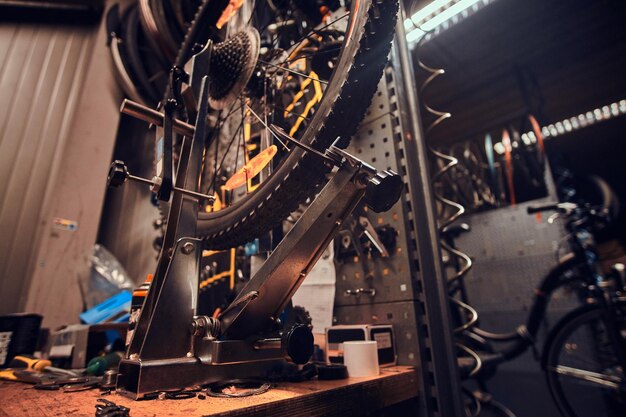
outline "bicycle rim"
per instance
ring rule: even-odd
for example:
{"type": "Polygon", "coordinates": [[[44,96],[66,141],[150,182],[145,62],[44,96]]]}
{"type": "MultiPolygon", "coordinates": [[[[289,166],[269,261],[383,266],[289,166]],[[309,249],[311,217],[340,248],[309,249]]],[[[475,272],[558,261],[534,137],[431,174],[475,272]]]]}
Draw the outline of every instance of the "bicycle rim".
{"type": "MultiPolygon", "coordinates": [[[[323,151],[339,137],[344,147],[356,130],[374,94],[387,59],[394,30],[398,4],[397,0],[360,0],[353,2],[347,21],[347,31],[334,70],[312,115],[296,137],[299,141],[323,151]]],[[[224,249],[248,242],[278,225],[307,198],[312,197],[326,178],[327,169],[318,156],[310,154],[292,145],[289,153],[263,182],[235,203],[218,211],[200,213],[198,220],[198,235],[205,238],[205,247],[213,249],[224,249]]]]}
{"type": "MultiPolygon", "coordinates": [[[[567,315],[555,328],[546,344],[546,377],[553,398],[562,415],[568,417],[599,416],[616,417],[626,415],[626,386],[623,367],[619,363],[617,356],[617,346],[609,340],[609,330],[600,307],[594,305],[581,308],[567,315]]],[[[621,349],[624,349],[626,333],[626,321],[623,316],[626,312],[626,303],[620,303],[612,307],[620,309],[622,318],[617,324],[619,328],[615,334],[620,337],[621,349]]]]}

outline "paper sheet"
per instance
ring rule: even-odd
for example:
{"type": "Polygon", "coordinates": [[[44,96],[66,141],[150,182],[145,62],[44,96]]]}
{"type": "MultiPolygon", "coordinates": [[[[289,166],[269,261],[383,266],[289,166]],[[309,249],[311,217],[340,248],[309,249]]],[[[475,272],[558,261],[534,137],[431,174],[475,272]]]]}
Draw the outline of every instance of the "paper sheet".
{"type": "Polygon", "coordinates": [[[293,304],[304,307],[311,315],[313,327],[313,333],[324,333],[326,328],[332,326],[333,309],[334,305],[336,272],[333,261],[334,256],[332,241],[323,254],[292,298],[293,304]]]}

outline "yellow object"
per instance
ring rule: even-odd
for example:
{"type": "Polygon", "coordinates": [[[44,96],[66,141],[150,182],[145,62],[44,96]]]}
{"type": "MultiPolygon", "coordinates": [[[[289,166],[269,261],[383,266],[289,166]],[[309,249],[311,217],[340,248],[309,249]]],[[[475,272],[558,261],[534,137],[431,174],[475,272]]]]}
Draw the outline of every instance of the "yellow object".
{"type": "MultiPolygon", "coordinates": [[[[234,290],[235,280],[235,269],[236,249],[231,247],[230,252],[230,265],[229,270],[221,272],[200,282],[199,287],[201,289],[215,282],[225,278],[229,278],[229,288],[234,290]]],[[[218,253],[221,251],[204,251],[202,256],[210,256],[218,253]]]]}
{"type": "Polygon", "coordinates": [[[225,8],[216,25],[217,29],[221,29],[237,12],[241,8],[243,4],[243,0],[231,0],[226,8],[225,8]]]}
{"type": "Polygon", "coordinates": [[[51,361],[44,359],[40,359],[27,355],[18,355],[13,358],[9,364],[9,367],[15,369],[24,369],[36,371],[43,371],[47,367],[52,366],[51,361]]]}
{"type": "Polygon", "coordinates": [[[260,173],[270,162],[277,152],[277,149],[276,145],[271,145],[253,158],[243,167],[237,172],[231,176],[223,187],[226,190],[232,190],[246,184],[247,181],[260,173]]]}
{"type": "Polygon", "coordinates": [[[284,112],[284,118],[288,117],[289,113],[293,113],[299,116],[290,130],[290,136],[294,136],[302,123],[306,118],[313,107],[317,103],[321,100],[323,93],[317,74],[312,70],[309,74],[310,78],[307,78],[301,85],[301,89],[294,97],[293,101],[287,107],[284,112]],[[307,103],[303,112],[299,115],[293,112],[296,105],[303,97],[306,89],[312,82],[313,84],[315,94],[307,103]]]}
{"type": "Polygon", "coordinates": [[[14,373],[13,370],[10,369],[0,370],[0,379],[13,381],[17,380],[17,378],[14,373]]]}

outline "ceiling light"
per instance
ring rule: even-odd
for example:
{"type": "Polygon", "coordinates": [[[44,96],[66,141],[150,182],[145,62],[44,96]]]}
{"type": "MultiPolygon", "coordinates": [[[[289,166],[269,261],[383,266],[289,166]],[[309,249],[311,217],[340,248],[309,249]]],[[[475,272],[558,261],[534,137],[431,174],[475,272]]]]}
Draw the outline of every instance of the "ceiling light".
{"type": "Polygon", "coordinates": [[[478,10],[478,3],[482,2],[483,7],[484,6],[496,0],[436,0],[427,5],[411,16],[411,18],[404,21],[404,28],[408,31],[407,40],[409,43],[417,41],[427,33],[441,26],[445,29],[470,15],[468,11],[470,7],[474,6],[473,12],[478,10]],[[409,31],[412,27],[414,30],[409,31]]]}

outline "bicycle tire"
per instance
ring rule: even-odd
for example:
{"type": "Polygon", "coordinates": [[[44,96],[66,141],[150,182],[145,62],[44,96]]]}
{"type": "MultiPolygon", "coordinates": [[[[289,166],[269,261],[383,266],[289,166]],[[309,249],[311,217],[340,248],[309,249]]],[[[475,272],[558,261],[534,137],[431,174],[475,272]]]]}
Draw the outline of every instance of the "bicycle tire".
{"type": "MultiPolygon", "coordinates": [[[[387,61],[396,22],[398,6],[398,0],[354,0],[352,5],[346,38],[335,70],[322,99],[309,125],[299,140],[322,151],[329,147],[337,137],[341,137],[340,146],[345,147],[357,129],[371,101],[387,61]]],[[[200,213],[198,217],[198,235],[204,238],[206,247],[212,249],[226,249],[248,242],[277,226],[306,199],[312,197],[326,178],[327,169],[317,156],[304,152],[301,148],[293,149],[280,167],[253,192],[236,204],[212,213],[200,213]]],[[[195,30],[195,21],[188,30],[195,30]]]]}
{"type": "MultiPolygon", "coordinates": [[[[543,365],[550,391],[558,409],[564,417],[602,416],[613,417],[626,415],[626,392],[616,393],[611,389],[602,387],[599,383],[589,382],[573,376],[577,373],[582,376],[582,371],[591,372],[621,379],[622,389],[625,385],[624,372],[615,363],[617,359],[612,344],[605,345],[602,332],[606,335],[606,326],[602,318],[603,308],[595,304],[589,304],[574,310],[561,319],[551,332],[544,347],[543,365]],[[597,361],[591,367],[591,360],[597,361]],[[569,376],[562,373],[569,372],[569,376]],[[582,364],[586,366],[574,366],[582,364]]],[[[620,309],[621,313],[626,315],[626,302],[620,302],[611,307],[620,309]]],[[[626,330],[626,320],[622,320],[620,324],[622,335],[626,330]]]]}
{"type": "Polygon", "coordinates": [[[141,55],[139,48],[139,30],[142,30],[139,26],[139,12],[136,5],[132,5],[123,25],[123,32],[129,64],[132,69],[137,81],[136,84],[148,103],[155,105],[158,100],[158,89],[150,82],[150,78],[145,68],[146,61],[141,55]]]}

